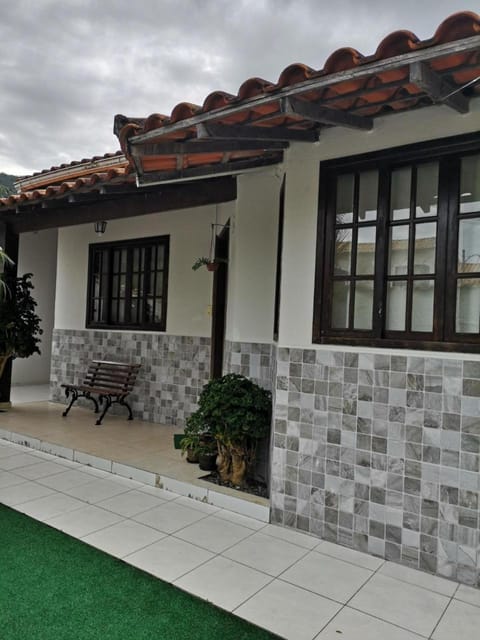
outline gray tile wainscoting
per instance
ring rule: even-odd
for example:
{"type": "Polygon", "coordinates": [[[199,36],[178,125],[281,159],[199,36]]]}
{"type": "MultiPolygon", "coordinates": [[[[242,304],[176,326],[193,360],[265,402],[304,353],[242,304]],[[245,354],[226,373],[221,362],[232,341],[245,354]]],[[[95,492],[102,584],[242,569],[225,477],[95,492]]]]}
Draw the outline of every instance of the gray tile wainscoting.
{"type": "Polygon", "coordinates": [[[479,531],[480,469],[480,361],[442,357],[412,357],[397,355],[342,352],[334,350],[295,349],[279,348],[275,387],[274,436],[271,487],[271,521],[311,533],[321,538],[416,568],[458,580],[467,584],[480,586],[480,535],[479,531]]]}
{"type": "MultiPolygon", "coordinates": [[[[142,363],[137,384],[131,396],[133,410],[136,417],[153,422],[183,426],[187,417],[195,410],[199,393],[209,378],[210,364],[210,338],[145,333],[55,329],[53,333],[51,371],[51,396],[53,400],[64,401],[64,390],[59,387],[63,383],[77,383],[81,381],[91,360],[96,359],[142,363]]],[[[123,408],[115,406],[111,409],[126,412],[123,408]]]]}

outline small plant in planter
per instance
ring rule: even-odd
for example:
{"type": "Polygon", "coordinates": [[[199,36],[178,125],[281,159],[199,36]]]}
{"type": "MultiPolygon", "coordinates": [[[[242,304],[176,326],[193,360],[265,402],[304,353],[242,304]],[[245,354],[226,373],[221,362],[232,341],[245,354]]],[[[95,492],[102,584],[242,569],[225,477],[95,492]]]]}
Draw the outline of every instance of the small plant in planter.
{"type": "Polygon", "coordinates": [[[270,429],[271,411],[271,393],[239,374],[228,374],[220,378],[213,379],[204,386],[199,398],[199,409],[188,419],[187,424],[201,424],[213,434],[217,442],[218,449],[217,468],[221,481],[242,488],[246,486],[247,480],[255,461],[257,444],[259,440],[267,435],[270,429]]]}
{"type": "Polygon", "coordinates": [[[199,462],[199,455],[201,451],[205,451],[207,447],[215,443],[213,436],[206,430],[201,422],[195,419],[191,420],[190,417],[187,421],[187,425],[185,428],[183,437],[181,440],[180,444],[182,451],[182,455],[186,454],[186,458],[188,462],[197,463],[199,462]]]}
{"type": "Polygon", "coordinates": [[[219,262],[203,256],[203,257],[198,258],[192,266],[192,270],[196,271],[202,267],[202,266],[206,266],[208,271],[216,271],[219,266],[219,262]]]}
{"type": "Polygon", "coordinates": [[[218,453],[217,443],[215,439],[210,439],[201,444],[198,451],[198,457],[199,465],[200,469],[207,471],[216,471],[216,464],[218,453]]]}

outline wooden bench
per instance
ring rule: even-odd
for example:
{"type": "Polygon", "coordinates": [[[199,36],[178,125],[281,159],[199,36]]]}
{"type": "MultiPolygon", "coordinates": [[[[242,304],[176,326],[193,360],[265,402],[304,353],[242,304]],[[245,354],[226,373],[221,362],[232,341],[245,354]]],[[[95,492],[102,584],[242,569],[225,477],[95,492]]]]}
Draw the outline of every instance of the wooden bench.
{"type": "Polygon", "coordinates": [[[128,420],[134,420],[130,405],[126,402],[126,398],[133,388],[141,365],[94,360],[89,366],[86,376],[82,383],[78,385],[70,384],[62,384],[61,388],[65,388],[65,394],[67,399],[71,396],[70,403],[62,415],[66,417],[77,399],[83,397],[93,402],[96,415],[100,410],[99,405],[105,404],[101,414],[95,425],[101,425],[102,421],[112,404],[117,403],[128,408],[128,420]]]}

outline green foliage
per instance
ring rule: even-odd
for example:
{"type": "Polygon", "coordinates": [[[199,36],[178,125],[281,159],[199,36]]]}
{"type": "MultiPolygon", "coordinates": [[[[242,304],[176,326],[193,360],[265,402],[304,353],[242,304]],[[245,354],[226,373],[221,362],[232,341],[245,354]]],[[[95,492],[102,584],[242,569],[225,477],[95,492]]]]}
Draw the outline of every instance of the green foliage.
{"type": "Polygon", "coordinates": [[[0,304],[0,354],[23,358],[28,357],[35,353],[40,353],[38,345],[42,331],[40,327],[40,319],[35,312],[36,303],[31,294],[33,287],[31,280],[32,274],[25,274],[21,277],[16,278],[15,288],[16,292],[15,297],[9,291],[0,304]]]}
{"type": "Polygon", "coordinates": [[[3,173],[0,173],[0,197],[7,197],[12,194],[15,193],[14,182],[17,178],[14,176],[3,173]]]}
{"type": "Polygon", "coordinates": [[[202,257],[198,258],[192,266],[192,270],[196,271],[205,265],[205,266],[211,263],[210,259],[204,256],[205,257],[202,257]]]}
{"type": "Polygon", "coordinates": [[[233,445],[243,445],[247,442],[265,437],[269,433],[271,414],[271,394],[247,378],[237,374],[228,374],[220,378],[213,379],[205,385],[199,398],[199,409],[187,419],[187,428],[208,430],[220,441],[233,445]]]}

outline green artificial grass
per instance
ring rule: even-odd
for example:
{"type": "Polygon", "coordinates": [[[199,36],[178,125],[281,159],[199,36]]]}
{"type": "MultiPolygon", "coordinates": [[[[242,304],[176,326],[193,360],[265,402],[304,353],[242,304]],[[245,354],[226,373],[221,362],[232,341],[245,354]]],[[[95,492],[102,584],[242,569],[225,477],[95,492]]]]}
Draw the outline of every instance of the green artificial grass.
{"type": "Polygon", "coordinates": [[[81,542],[9,508],[0,505],[0,639],[5,640],[186,640],[268,640],[275,636],[182,591],[81,542]]]}

